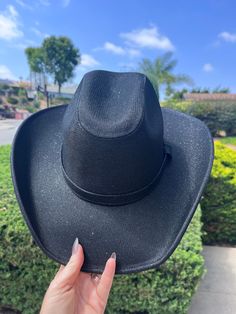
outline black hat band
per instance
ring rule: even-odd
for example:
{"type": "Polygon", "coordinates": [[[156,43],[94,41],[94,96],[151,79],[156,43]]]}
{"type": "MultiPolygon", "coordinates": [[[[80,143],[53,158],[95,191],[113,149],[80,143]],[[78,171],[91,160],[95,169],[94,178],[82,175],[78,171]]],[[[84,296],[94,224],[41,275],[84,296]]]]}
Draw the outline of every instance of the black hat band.
{"type": "Polygon", "coordinates": [[[123,205],[131,203],[141,199],[149,193],[150,193],[159,180],[166,164],[167,159],[171,157],[171,148],[169,145],[165,145],[165,149],[164,156],[162,163],[157,173],[149,184],[146,185],[142,188],[135,191],[130,192],[121,194],[113,194],[115,195],[107,194],[100,194],[89,191],[84,189],[80,187],[71,180],[67,174],[64,167],[63,163],[62,150],[61,151],[61,157],[62,171],[65,179],[68,185],[75,194],[80,198],[86,201],[96,204],[111,206],[112,205],[123,205]]]}

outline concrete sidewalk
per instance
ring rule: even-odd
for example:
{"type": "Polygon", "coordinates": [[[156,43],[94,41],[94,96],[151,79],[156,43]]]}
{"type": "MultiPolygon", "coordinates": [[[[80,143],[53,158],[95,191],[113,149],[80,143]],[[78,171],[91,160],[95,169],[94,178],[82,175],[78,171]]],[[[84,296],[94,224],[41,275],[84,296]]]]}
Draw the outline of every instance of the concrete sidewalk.
{"type": "Polygon", "coordinates": [[[6,119],[4,120],[0,120],[0,145],[11,144],[16,131],[19,126],[22,122],[23,120],[10,119],[6,119]]]}
{"type": "Polygon", "coordinates": [[[236,248],[209,246],[205,246],[203,252],[205,260],[205,265],[207,272],[202,280],[194,297],[188,314],[236,314],[236,248]]]}

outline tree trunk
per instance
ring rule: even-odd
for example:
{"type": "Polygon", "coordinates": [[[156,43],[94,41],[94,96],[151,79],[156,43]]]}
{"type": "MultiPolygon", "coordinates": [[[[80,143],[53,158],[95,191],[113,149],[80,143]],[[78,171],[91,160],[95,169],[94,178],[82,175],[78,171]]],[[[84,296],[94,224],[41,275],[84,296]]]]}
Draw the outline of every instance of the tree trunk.
{"type": "Polygon", "coordinates": [[[59,82],[58,87],[58,93],[61,94],[61,84],[59,82]]]}

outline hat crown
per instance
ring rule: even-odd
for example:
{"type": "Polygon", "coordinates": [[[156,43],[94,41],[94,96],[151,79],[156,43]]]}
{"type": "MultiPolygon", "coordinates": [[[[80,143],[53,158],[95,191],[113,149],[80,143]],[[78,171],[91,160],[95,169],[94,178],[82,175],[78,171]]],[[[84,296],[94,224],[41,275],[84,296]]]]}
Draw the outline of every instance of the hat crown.
{"type": "MultiPolygon", "coordinates": [[[[130,202],[121,195],[134,194],[152,183],[162,167],[164,156],[163,133],[163,121],[161,109],[154,89],[147,77],[139,73],[119,73],[104,71],[93,71],[86,74],[80,84],[71,103],[67,108],[63,120],[64,139],[61,151],[63,171],[68,183],[72,190],[78,192],[78,196],[90,201],[107,205],[130,202]]],[[[134,202],[137,197],[131,198],[134,202]]]]}
{"type": "Polygon", "coordinates": [[[119,73],[103,71],[92,71],[85,75],[80,85],[79,98],[78,102],[79,104],[78,110],[79,120],[82,126],[89,132],[94,135],[102,137],[117,137],[126,135],[132,132],[137,126],[142,118],[144,101],[144,89],[146,77],[139,73],[119,73]]]}

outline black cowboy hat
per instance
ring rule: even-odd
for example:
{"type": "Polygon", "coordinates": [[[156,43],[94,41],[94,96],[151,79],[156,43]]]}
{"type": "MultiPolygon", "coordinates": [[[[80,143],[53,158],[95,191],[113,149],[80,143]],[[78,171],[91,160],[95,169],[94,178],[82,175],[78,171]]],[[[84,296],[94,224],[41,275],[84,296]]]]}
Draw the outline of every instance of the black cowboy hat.
{"type": "Polygon", "coordinates": [[[11,170],[16,195],[23,215],[35,241],[47,256],[64,265],[70,257],[72,244],[77,236],[84,249],[85,260],[82,270],[88,272],[102,272],[106,261],[113,251],[117,254],[117,273],[127,273],[140,271],[159,266],[171,255],[181,239],[196,209],[211,171],[213,159],[213,145],[212,138],[206,126],[198,119],[173,110],[161,108],[152,85],[145,75],[138,73],[118,73],[103,71],[93,71],[86,74],[82,80],[70,105],[64,105],[42,110],[32,115],[23,122],[15,135],[11,156],[11,170]]]}

